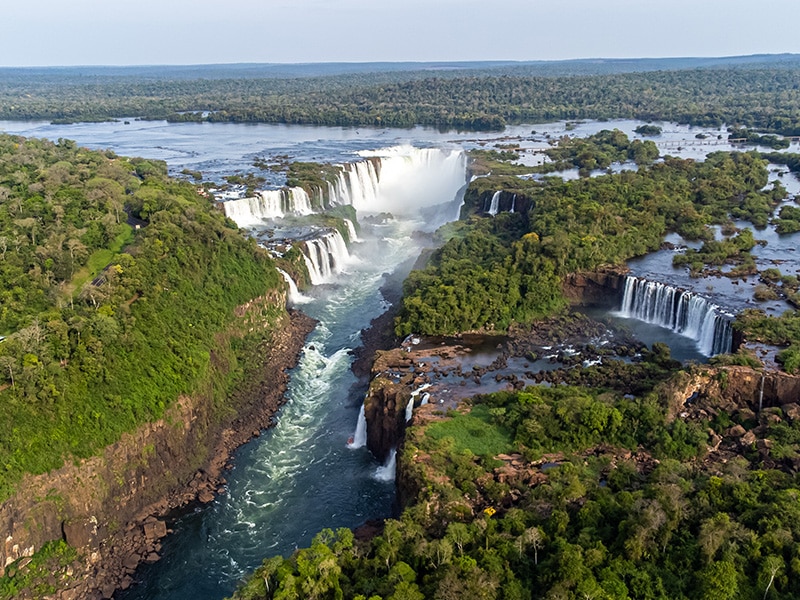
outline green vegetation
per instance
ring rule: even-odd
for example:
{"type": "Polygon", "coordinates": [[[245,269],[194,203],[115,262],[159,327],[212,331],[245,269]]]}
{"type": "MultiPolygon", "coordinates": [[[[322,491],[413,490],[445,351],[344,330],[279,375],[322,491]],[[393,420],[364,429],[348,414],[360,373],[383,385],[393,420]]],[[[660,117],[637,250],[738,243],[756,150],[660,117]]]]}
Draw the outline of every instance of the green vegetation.
{"type": "Polygon", "coordinates": [[[452,418],[430,424],[426,434],[436,440],[447,438],[452,439],[455,445],[455,451],[460,452],[467,451],[476,456],[492,456],[513,450],[511,435],[501,427],[493,425],[489,407],[485,405],[477,405],[467,413],[453,413],[452,418]]]}
{"type": "MultiPolygon", "coordinates": [[[[771,190],[762,191],[767,182],[766,163],[753,153],[713,153],[702,163],[668,157],[663,161],[632,171],[567,182],[554,178],[537,181],[494,175],[475,180],[466,192],[464,214],[481,213],[486,201],[497,189],[516,195],[518,206],[530,206],[526,212],[500,212],[495,218],[473,217],[466,223],[447,229],[450,240],[434,253],[425,269],[411,273],[405,284],[402,309],[396,323],[396,333],[446,334],[477,329],[504,330],[514,322],[525,323],[557,312],[566,305],[560,290],[560,277],[573,272],[595,269],[602,265],[619,265],[629,258],[657,249],[668,231],[675,231],[690,239],[713,239],[713,230],[707,225],[728,222],[732,214],[761,218],[756,208],[773,206],[775,193],[771,190]]],[[[732,243],[739,251],[752,242],[752,233],[743,232],[732,243]]],[[[627,138],[618,132],[602,132],[600,139],[610,138],[623,149],[627,138]]]]}
{"type": "Polygon", "coordinates": [[[655,125],[650,124],[646,124],[637,127],[634,129],[635,133],[644,136],[659,136],[662,132],[662,127],[655,125]]]}
{"type": "Polygon", "coordinates": [[[771,148],[778,150],[788,148],[791,142],[787,139],[773,135],[761,135],[753,131],[746,129],[729,129],[729,138],[734,139],[744,139],[746,144],[765,146],[771,148]]]}
{"type": "Polygon", "coordinates": [[[348,126],[409,127],[418,124],[446,129],[501,130],[506,124],[620,118],[667,121],[718,127],[724,124],[789,135],[800,135],[800,92],[796,87],[797,61],[778,65],[751,64],[732,68],[714,68],[607,74],[542,76],[534,69],[387,72],[285,79],[271,77],[174,79],[131,76],[102,77],[8,74],[0,80],[0,119],[47,119],[59,122],[91,121],[135,115],[150,119],[220,122],[264,122],[348,126]]]}
{"type": "Polygon", "coordinates": [[[714,273],[720,273],[729,277],[738,277],[744,275],[753,274],[757,272],[755,261],[749,251],[757,244],[751,229],[745,229],[734,236],[719,241],[715,240],[706,241],[699,250],[689,248],[682,254],[676,255],[673,259],[673,265],[677,267],[685,265],[689,267],[692,276],[697,277],[707,276],[712,273],[706,266],[736,265],[733,269],[725,271],[714,270],[714,273]]]}
{"type": "Polygon", "coordinates": [[[168,180],[164,164],[92,152],[61,139],[57,144],[0,134],[0,332],[8,336],[0,346],[0,400],[5,408],[0,425],[0,499],[8,496],[23,473],[42,473],[60,466],[65,460],[90,456],[139,424],[159,418],[180,394],[215,387],[220,415],[231,409],[222,398],[240,374],[237,359],[263,340],[260,332],[239,340],[235,331],[225,337],[230,348],[221,348],[218,334],[235,328],[234,308],[257,297],[273,294],[272,308],[265,308],[261,318],[274,323],[283,312],[278,293],[284,285],[267,253],[248,240],[188,183],[168,180]],[[212,349],[228,355],[231,371],[226,379],[211,381],[210,357],[212,349]],[[126,224],[127,213],[147,224],[135,232],[126,224]]]}
{"type": "MultiPolygon", "coordinates": [[[[658,391],[636,398],[624,398],[609,392],[562,386],[557,388],[534,388],[475,397],[471,409],[408,430],[400,467],[415,496],[399,518],[386,521],[383,533],[368,541],[356,541],[348,530],[322,531],[309,548],[296,551],[292,557],[268,559],[234,595],[235,600],[360,598],[373,600],[478,598],[488,600],[548,598],[645,599],[669,598],[682,600],[793,598],[800,594],[800,569],[795,552],[800,538],[800,482],[789,467],[783,471],[761,452],[746,447],[742,456],[717,461],[708,452],[709,434],[737,443],[727,432],[733,425],[753,428],[747,411],[730,414],[714,410],[708,421],[669,420],[658,391]],[[485,455],[482,439],[500,441],[485,455]],[[482,432],[474,441],[468,433],[470,429],[482,432]]],[[[771,455],[796,460],[800,446],[800,422],[788,419],[779,408],[761,420],[757,432],[773,440],[771,455]]]]}
{"type": "Polygon", "coordinates": [[[788,347],[778,353],[777,359],[787,373],[800,373],[800,313],[790,310],[777,317],[766,315],[763,311],[755,309],[746,309],[737,315],[735,327],[744,332],[748,339],[773,345],[788,347]]]}
{"type": "Polygon", "coordinates": [[[780,210],[778,218],[775,220],[777,233],[784,234],[794,233],[800,230],[800,208],[792,206],[783,206],[780,210]]]}
{"type": "Polygon", "coordinates": [[[24,591],[37,597],[44,597],[57,591],[58,582],[53,576],[58,575],[62,581],[68,577],[65,568],[77,558],[77,552],[62,540],[47,543],[31,557],[19,559],[7,567],[4,576],[0,578],[0,600],[12,600],[17,597],[24,591]]]}
{"type": "Polygon", "coordinates": [[[659,152],[653,141],[630,140],[624,133],[618,130],[604,130],[586,138],[575,138],[565,137],[559,140],[557,146],[545,151],[553,162],[533,170],[548,172],[562,170],[571,166],[577,167],[581,175],[586,176],[594,169],[606,169],[613,163],[630,160],[639,165],[649,164],[659,157],[659,152]]]}

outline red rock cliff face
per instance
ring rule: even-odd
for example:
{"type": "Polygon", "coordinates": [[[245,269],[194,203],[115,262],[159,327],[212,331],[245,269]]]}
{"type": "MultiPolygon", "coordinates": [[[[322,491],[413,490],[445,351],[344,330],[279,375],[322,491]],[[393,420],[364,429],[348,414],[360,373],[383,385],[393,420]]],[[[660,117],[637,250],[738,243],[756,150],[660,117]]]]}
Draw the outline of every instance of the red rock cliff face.
{"type": "Polygon", "coordinates": [[[619,303],[627,271],[626,267],[609,267],[609,268],[591,272],[574,273],[566,276],[562,284],[562,291],[566,299],[574,306],[594,306],[611,307],[619,303]]]}
{"type": "MultiPolygon", "coordinates": [[[[286,369],[294,365],[307,333],[313,328],[313,321],[299,312],[284,316],[271,335],[260,371],[253,374],[253,384],[240,398],[229,405],[232,410],[223,418],[214,408],[220,401],[210,388],[191,397],[180,397],[161,420],[141,426],[104,450],[101,455],[75,463],[67,463],[55,472],[24,478],[14,495],[0,506],[0,529],[5,543],[0,548],[0,573],[15,560],[32,554],[48,541],[62,539],[78,549],[83,560],[71,568],[73,576],[61,583],[57,598],[109,598],[116,588],[130,586],[130,576],[139,562],[157,560],[158,540],[168,532],[162,519],[166,512],[194,500],[210,501],[223,481],[221,473],[232,450],[269,425],[271,417],[281,404],[287,381],[286,369]]],[[[284,298],[271,298],[253,300],[238,311],[241,330],[251,332],[266,325],[257,316],[265,304],[284,303],[284,298]]],[[[230,367],[212,352],[212,368],[223,372],[230,367]]]]}

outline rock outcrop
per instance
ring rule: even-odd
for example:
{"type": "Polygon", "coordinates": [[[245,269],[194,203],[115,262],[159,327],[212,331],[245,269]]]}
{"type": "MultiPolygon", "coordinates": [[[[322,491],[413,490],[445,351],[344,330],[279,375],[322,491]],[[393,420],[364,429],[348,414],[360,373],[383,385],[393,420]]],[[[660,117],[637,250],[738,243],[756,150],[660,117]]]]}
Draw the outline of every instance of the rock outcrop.
{"type": "Polygon", "coordinates": [[[572,306],[588,306],[611,307],[619,305],[627,271],[627,267],[607,267],[596,271],[572,273],[566,276],[562,283],[562,293],[572,306]]]}
{"type": "Polygon", "coordinates": [[[411,396],[411,377],[405,372],[411,365],[411,361],[405,355],[401,348],[389,351],[379,351],[372,368],[372,378],[364,403],[365,416],[367,423],[367,447],[380,462],[386,460],[392,448],[396,448],[402,438],[405,425],[405,408],[411,396]]]}

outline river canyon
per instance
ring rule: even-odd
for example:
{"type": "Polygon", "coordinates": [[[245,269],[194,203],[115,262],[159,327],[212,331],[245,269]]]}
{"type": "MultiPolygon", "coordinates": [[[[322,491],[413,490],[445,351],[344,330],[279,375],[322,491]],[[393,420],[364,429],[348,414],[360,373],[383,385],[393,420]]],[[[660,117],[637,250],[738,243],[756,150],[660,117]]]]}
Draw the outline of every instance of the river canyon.
{"type": "MultiPolygon", "coordinates": [[[[402,277],[429,241],[425,234],[458,217],[468,172],[465,150],[513,138],[525,139],[523,158],[535,162],[549,135],[564,134],[564,123],[537,125],[537,136],[530,135],[530,127],[514,127],[500,134],[442,133],[431,130],[350,129],[270,125],[174,124],[135,121],[61,126],[39,123],[0,122],[0,130],[30,136],[74,139],[82,145],[166,160],[173,175],[192,168],[214,182],[231,173],[252,172],[255,158],[277,156],[342,165],[339,179],[313,198],[298,188],[264,190],[249,198],[227,196],[223,206],[227,215],[267,247],[276,235],[291,235],[298,240],[313,286],[290,296],[292,304],[319,322],[303,348],[299,364],[291,371],[287,402],[268,429],[235,452],[225,491],[209,504],[193,508],[169,520],[173,532],[164,539],[161,560],[137,570],[135,586],[114,596],[120,600],[222,599],[267,555],[286,554],[307,544],[321,528],[357,527],[370,519],[390,516],[394,497],[392,454],[377,460],[366,450],[362,406],[365,390],[350,370],[353,350],[361,344],[361,331],[386,310],[388,302],[380,292],[389,275],[402,277]],[[335,231],[282,229],[278,218],[313,214],[314,204],[354,206],[360,222],[348,224],[349,241],[335,231]]],[[[731,318],[749,302],[737,291],[756,283],[745,279],[737,290],[727,279],[694,280],[670,263],[674,250],[665,249],[629,263],[630,273],[621,281],[619,294],[601,314],[629,325],[643,342],[666,341],[678,359],[701,361],[732,348],[731,318]]],[[[781,256],[787,272],[798,272],[792,236],[779,236],[771,228],[755,234],[769,243],[755,252],[765,265],[781,256]]],[[[581,123],[569,135],[584,135],[616,127],[631,135],[638,122],[581,123]]],[[[674,125],[665,128],[665,140],[691,139],[700,130],[674,125]]],[[[668,152],[702,160],[704,152],[728,148],[691,146],[668,152]]],[[[487,214],[519,209],[513,201],[506,206],[497,195],[486,205],[487,214]]],[[[792,196],[800,190],[793,174],[780,177],[792,196]]],[[[494,361],[490,350],[473,354],[476,364],[494,361]]],[[[426,389],[418,389],[407,415],[426,398],[426,389]]],[[[273,188],[283,183],[278,175],[267,173],[273,188]]],[[[776,301],[768,307],[776,313],[786,305],[776,301]]]]}

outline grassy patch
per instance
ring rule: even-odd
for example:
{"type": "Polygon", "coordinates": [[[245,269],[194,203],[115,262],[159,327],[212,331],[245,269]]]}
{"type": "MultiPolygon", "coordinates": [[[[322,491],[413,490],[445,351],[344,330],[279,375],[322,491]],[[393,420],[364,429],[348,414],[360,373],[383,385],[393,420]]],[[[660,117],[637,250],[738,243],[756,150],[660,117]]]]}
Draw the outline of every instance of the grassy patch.
{"type": "Polygon", "coordinates": [[[494,423],[489,412],[490,408],[484,405],[475,405],[469,413],[457,413],[450,419],[429,425],[426,430],[426,434],[437,441],[446,438],[453,438],[457,450],[468,450],[478,456],[491,456],[512,451],[514,448],[512,444],[512,435],[508,430],[494,423]]]}
{"type": "Polygon", "coordinates": [[[124,223],[120,225],[121,231],[110,244],[108,248],[99,249],[90,255],[85,266],[76,273],[69,285],[69,292],[80,290],[85,283],[99,274],[113,259],[124,247],[133,241],[134,231],[130,225],[124,223]]]}

